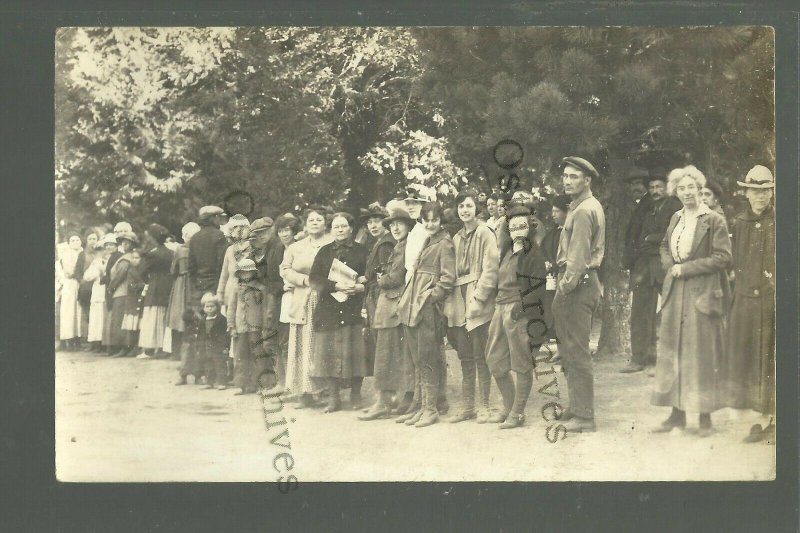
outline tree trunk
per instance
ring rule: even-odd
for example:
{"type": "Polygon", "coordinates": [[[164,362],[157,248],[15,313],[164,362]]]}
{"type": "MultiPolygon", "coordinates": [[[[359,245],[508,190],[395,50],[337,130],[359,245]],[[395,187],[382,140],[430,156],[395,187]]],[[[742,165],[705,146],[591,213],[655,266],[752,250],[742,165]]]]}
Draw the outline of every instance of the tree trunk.
{"type": "Polygon", "coordinates": [[[601,331],[597,352],[597,356],[621,356],[630,354],[630,303],[629,274],[622,265],[625,231],[632,209],[632,204],[625,184],[619,177],[627,166],[623,160],[610,165],[619,175],[610,177],[606,182],[601,195],[606,217],[606,235],[604,259],[600,271],[600,276],[604,289],[600,312],[601,331]]]}

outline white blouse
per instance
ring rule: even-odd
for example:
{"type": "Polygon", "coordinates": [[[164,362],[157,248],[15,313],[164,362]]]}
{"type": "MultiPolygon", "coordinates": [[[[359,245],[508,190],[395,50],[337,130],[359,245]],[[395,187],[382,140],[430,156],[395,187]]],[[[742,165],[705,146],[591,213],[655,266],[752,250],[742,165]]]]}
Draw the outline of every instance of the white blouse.
{"type": "Polygon", "coordinates": [[[673,259],[676,263],[681,263],[688,260],[691,253],[697,221],[699,216],[711,212],[706,204],[701,203],[698,209],[693,213],[688,212],[684,208],[677,212],[680,218],[670,237],[670,248],[673,259]]]}

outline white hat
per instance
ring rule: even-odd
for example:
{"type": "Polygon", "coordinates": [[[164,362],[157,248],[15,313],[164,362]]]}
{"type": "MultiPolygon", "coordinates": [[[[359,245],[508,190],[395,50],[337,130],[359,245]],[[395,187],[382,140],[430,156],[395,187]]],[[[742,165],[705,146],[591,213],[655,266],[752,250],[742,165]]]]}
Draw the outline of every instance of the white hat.
{"type": "Polygon", "coordinates": [[[242,258],[237,264],[236,272],[247,271],[252,271],[259,272],[253,260],[248,258],[242,258]]]}
{"type": "Polygon", "coordinates": [[[121,221],[123,222],[118,222],[114,227],[113,232],[115,233],[126,232],[131,232],[132,230],[132,226],[127,222],[121,221]]]}
{"type": "Polygon", "coordinates": [[[189,222],[182,227],[182,238],[184,243],[188,243],[192,236],[193,236],[202,229],[200,227],[196,222],[189,222]]]}
{"type": "Polygon", "coordinates": [[[108,233],[96,244],[99,246],[104,246],[108,244],[115,245],[116,247],[117,241],[116,236],[112,233],[108,233]]]}
{"type": "Polygon", "coordinates": [[[214,206],[208,205],[210,206],[204,206],[199,209],[198,216],[201,218],[209,217],[217,215],[221,215],[225,214],[224,210],[218,206],[214,206]]]}
{"type": "Polygon", "coordinates": [[[755,165],[747,174],[744,182],[737,181],[737,184],[743,187],[761,189],[774,188],[775,184],[773,174],[767,167],[760,165],[755,165]]]}

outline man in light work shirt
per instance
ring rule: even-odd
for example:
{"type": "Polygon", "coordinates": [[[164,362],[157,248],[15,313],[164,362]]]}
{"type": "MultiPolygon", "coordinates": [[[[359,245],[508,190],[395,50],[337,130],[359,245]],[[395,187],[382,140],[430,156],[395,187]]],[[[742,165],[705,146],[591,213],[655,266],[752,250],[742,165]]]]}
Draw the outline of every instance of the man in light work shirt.
{"type": "Polygon", "coordinates": [[[567,157],[562,160],[563,166],[562,180],[565,192],[572,200],[560,239],[557,260],[559,271],[556,293],[552,306],[568,388],[569,407],[562,416],[567,433],[595,431],[594,411],[593,370],[589,346],[592,318],[600,303],[601,292],[597,271],[603,259],[605,243],[605,218],[603,208],[591,191],[592,182],[598,179],[598,172],[591,163],[581,157],[567,157]]]}

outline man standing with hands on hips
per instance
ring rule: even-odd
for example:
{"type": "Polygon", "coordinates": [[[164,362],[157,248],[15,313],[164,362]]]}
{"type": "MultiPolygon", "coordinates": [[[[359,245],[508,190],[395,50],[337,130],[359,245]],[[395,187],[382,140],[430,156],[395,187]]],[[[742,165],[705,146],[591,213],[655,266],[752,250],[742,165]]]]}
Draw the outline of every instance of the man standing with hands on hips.
{"type": "Polygon", "coordinates": [[[593,371],[589,344],[593,314],[597,309],[602,296],[597,273],[604,255],[605,239],[605,218],[602,206],[592,194],[591,186],[600,176],[591,162],[579,157],[571,156],[562,159],[563,167],[562,180],[564,191],[572,200],[560,239],[557,260],[559,271],[553,309],[568,389],[569,407],[561,417],[567,432],[595,432],[594,410],[593,371]]]}

